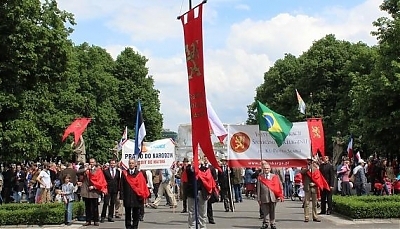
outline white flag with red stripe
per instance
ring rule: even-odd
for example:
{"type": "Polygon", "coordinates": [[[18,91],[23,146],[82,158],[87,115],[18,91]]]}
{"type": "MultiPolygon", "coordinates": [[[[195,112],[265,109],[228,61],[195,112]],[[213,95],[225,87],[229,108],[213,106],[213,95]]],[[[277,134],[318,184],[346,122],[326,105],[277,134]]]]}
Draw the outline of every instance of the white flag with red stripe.
{"type": "Polygon", "coordinates": [[[126,126],[123,133],[119,143],[118,146],[118,153],[121,149],[122,151],[122,146],[128,139],[127,126],[126,126]]]}
{"type": "Polygon", "coordinates": [[[220,119],[219,118],[211,105],[211,104],[207,99],[207,110],[209,123],[212,131],[217,137],[222,144],[227,135],[227,132],[220,119]]]}
{"type": "Polygon", "coordinates": [[[348,144],[347,151],[349,159],[353,158],[353,139],[351,136],[348,144]]]}

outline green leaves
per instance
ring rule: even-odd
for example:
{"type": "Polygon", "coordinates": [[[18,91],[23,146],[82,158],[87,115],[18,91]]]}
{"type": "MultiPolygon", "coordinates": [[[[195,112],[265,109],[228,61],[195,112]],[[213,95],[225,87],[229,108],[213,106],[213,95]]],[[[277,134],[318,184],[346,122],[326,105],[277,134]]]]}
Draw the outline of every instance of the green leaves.
{"type": "Polygon", "coordinates": [[[65,142],[61,142],[61,137],[66,127],[77,117],[89,117],[93,118],[84,135],[88,155],[104,162],[113,156],[109,150],[114,147],[114,142],[120,139],[123,129],[127,124],[130,130],[134,129],[136,113],[136,102],[141,98],[147,133],[146,140],[154,140],[161,137],[162,119],[160,112],[159,91],[154,88],[154,82],[146,67],[147,59],[129,48],[123,51],[116,61],[103,48],[85,43],[75,47],[68,38],[75,23],[72,14],[58,9],[56,0],[41,1],[37,0],[14,1],[6,0],[5,4],[0,4],[0,49],[2,53],[0,60],[0,161],[12,161],[33,160],[38,157],[61,156],[67,161],[74,157],[69,145],[72,140],[71,136],[65,142]]]}

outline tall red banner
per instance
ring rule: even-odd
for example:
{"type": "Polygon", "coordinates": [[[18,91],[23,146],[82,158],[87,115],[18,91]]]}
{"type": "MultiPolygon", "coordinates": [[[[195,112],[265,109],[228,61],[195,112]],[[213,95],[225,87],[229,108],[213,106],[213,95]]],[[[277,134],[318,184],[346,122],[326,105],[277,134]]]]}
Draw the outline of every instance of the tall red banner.
{"type": "Polygon", "coordinates": [[[215,168],[219,168],[219,166],[215,156],[211,140],[207,110],[204,77],[204,71],[202,31],[202,11],[204,2],[185,13],[180,18],[183,25],[184,33],[185,48],[189,87],[189,95],[191,115],[192,135],[193,159],[195,168],[198,168],[198,146],[200,146],[204,154],[215,168]]]}
{"type": "Polygon", "coordinates": [[[313,157],[318,151],[319,150],[322,156],[325,156],[325,143],[324,139],[325,139],[323,127],[322,120],[321,118],[311,118],[307,119],[307,120],[311,144],[312,151],[313,157]]]}

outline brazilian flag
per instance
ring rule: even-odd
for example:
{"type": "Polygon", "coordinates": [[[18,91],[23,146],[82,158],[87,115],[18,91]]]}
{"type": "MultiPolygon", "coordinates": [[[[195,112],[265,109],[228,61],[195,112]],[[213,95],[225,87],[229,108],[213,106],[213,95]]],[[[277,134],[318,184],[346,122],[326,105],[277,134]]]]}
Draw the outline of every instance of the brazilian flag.
{"type": "Polygon", "coordinates": [[[266,131],[268,131],[271,136],[275,141],[279,147],[281,146],[289,133],[293,125],[292,123],[283,116],[273,111],[259,101],[257,101],[258,103],[257,109],[258,113],[258,116],[259,130],[266,131]]]}

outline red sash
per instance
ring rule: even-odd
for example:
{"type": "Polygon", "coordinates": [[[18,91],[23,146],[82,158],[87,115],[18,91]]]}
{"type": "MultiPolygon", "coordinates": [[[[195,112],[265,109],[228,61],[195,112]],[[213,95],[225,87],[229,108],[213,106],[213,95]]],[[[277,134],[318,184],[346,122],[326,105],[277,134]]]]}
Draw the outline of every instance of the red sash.
{"type": "Polygon", "coordinates": [[[107,183],[102,170],[100,169],[95,169],[97,170],[93,173],[91,173],[88,169],[87,172],[86,172],[91,183],[96,189],[101,191],[102,193],[107,194],[108,192],[107,187],[107,183]]]}
{"type": "Polygon", "coordinates": [[[272,179],[269,180],[267,179],[262,175],[261,174],[258,178],[261,183],[262,183],[270,189],[274,194],[277,198],[283,198],[283,191],[281,185],[281,183],[279,179],[276,175],[272,175],[272,179]]]}
{"type": "Polygon", "coordinates": [[[307,171],[307,174],[311,179],[317,186],[318,188],[322,190],[325,189],[329,191],[330,191],[330,188],[327,182],[320,172],[320,170],[318,169],[314,169],[312,173],[309,171],[307,171]]]}
{"type": "Polygon", "coordinates": [[[123,171],[122,171],[126,179],[126,180],[134,192],[140,197],[144,199],[148,198],[150,194],[144,177],[142,173],[141,172],[136,175],[136,177],[135,177],[132,175],[128,175],[127,171],[125,170],[123,171]]]}
{"type": "Polygon", "coordinates": [[[187,183],[188,181],[188,179],[186,171],[186,167],[183,167],[182,170],[183,170],[181,176],[181,182],[187,183]]]}
{"type": "Polygon", "coordinates": [[[208,169],[205,171],[198,170],[198,177],[202,182],[204,187],[208,194],[211,194],[213,191],[217,193],[218,194],[219,192],[216,186],[216,183],[211,173],[210,169],[208,169]]]}

